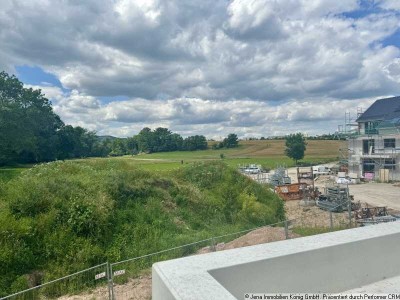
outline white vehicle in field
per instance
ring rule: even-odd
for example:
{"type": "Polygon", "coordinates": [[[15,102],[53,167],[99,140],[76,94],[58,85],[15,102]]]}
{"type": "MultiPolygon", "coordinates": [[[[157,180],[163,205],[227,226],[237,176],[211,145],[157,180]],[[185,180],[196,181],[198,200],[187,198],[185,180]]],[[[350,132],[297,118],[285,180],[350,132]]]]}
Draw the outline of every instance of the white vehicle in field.
{"type": "Polygon", "coordinates": [[[262,170],[259,166],[255,165],[250,165],[248,166],[244,169],[244,173],[247,174],[257,174],[262,172],[262,170]]]}
{"type": "Polygon", "coordinates": [[[328,175],[332,174],[332,172],[331,168],[325,166],[319,165],[321,166],[313,166],[313,174],[316,175],[328,175]]]}
{"type": "Polygon", "coordinates": [[[336,183],[341,184],[353,184],[357,183],[356,181],[348,176],[344,177],[339,177],[336,179],[336,183]]]}

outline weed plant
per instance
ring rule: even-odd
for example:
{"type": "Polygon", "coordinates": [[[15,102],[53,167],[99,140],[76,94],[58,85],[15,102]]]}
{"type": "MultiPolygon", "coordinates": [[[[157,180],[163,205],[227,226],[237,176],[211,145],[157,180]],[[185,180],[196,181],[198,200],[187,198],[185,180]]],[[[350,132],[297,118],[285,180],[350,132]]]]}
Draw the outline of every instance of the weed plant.
{"type": "MultiPolygon", "coordinates": [[[[0,297],[107,261],[114,262],[151,253],[218,235],[284,220],[283,202],[267,188],[256,183],[241,175],[221,162],[193,163],[178,169],[159,173],[139,169],[125,160],[91,160],[56,162],[39,165],[24,171],[18,176],[2,184],[0,193],[0,269],[2,273],[0,280],[0,297]]],[[[189,251],[197,251],[195,247],[189,251]]]]}

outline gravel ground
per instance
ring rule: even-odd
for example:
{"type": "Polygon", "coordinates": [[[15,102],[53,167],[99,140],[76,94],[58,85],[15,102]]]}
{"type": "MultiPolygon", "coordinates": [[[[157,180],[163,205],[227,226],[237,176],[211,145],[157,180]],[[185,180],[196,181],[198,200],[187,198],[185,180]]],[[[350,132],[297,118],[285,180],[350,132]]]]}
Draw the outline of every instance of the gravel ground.
{"type": "MultiPolygon", "coordinates": [[[[286,201],[285,203],[286,215],[289,220],[295,219],[297,221],[292,222],[292,226],[307,227],[330,227],[330,216],[329,212],[320,209],[316,206],[310,206],[304,207],[300,205],[300,201],[286,201]]],[[[332,213],[333,223],[334,226],[340,226],[349,224],[348,216],[348,212],[344,212],[340,213],[332,213]]]]}
{"type": "MultiPolygon", "coordinates": [[[[369,183],[365,183],[359,184],[349,185],[349,190],[350,194],[354,196],[354,200],[357,202],[359,201],[364,204],[368,204],[370,206],[386,206],[390,209],[397,211],[400,211],[400,183],[393,184],[387,183],[377,183],[371,182],[369,183]]],[[[335,184],[335,176],[319,176],[315,182],[315,186],[319,188],[322,192],[324,187],[335,184]]],[[[288,174],[291,178],[293,182],[297,182],[297,168],[288,168],[288,174]]],[[[334,164],[326,164],[328,167],[334,164]]]]}
{"type": "Polygon", "coordinates": [[[366,184],[349,185],[350,194],[354,195],[355,200],[367,203],[372,206],[386,206],[396,210],[400,210],[400,188],[398,184],[378,183],[364,183],[366,184]]]}

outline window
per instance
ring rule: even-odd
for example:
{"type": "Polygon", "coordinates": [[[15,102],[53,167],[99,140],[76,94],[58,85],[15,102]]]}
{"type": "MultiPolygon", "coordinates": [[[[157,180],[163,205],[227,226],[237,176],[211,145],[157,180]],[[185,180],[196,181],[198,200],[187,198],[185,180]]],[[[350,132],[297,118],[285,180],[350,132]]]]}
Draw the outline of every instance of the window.
{"type": "Polygon", "coordinates": [[[389,139],[384,139],[384,148],[395,148],[395,139],[393,138],[389,139]]]}
{"type": "Polygon", "coordinates": [[[363,170],[364,174],[366,172],[374,172],[375,170],[375,162],[371,159],[364,159],[363,162],[363,170]]]}
{"type": "Polygon", "coordinates": [[[396,168],[396,164],[395,159],[385,159],[384,168],[385,169],[395,170],[396,168]]]}
{"type": "Polygon", "coordinates": [[[377,128],[380,122],[375,121],[373,122],[366,122],[365,125],[365,134],[378,134],[378,132],[377,128]]]}
{"type": "Polygon", "coordinates": [[[372,139],[368,140],[363,140],[363,154],[369,154],[371,151],[371,154],[375,153],[375,141],[372,139]]]}

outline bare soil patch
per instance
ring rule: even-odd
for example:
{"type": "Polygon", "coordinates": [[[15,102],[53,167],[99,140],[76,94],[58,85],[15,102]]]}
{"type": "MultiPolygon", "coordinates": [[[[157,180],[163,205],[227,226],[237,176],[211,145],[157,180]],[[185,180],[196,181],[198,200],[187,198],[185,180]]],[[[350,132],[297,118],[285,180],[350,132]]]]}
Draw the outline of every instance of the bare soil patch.
{"type": "MultiPolygon", "coordinates": [[[[299,200],[295,201],[286,201],[285,206],[286,211],[286,215],[289,220],[296,220],[292,222],[292,226],[301,227],[330,227],[330,212],[322,210],[316,206],[301,206],[299,200]]],[[[340,213],[333,213],[333,220],[334,226],[341,226],[349,224],[348,216],[348,212],[344,212],[340,213]]]]}
{"type": "MultiPolygon", "coordinates": [[[[330,227],[329,213],[320,209],[316,206],[306,207],[301,206],[299,201],[288,201],[284,203],[288,220],[297,219],[291,226],[318,227],[330,227]]],[[[263,227],[252,231],[238,238],[226,243],[217,243],[214,250],[219,251],[250,246],[271,242],[285,240],[285,229],[282,227],[263,227]]],[[[151,299],[151,274],[149,269],[143,275],[138,278],[130,279],[126,284],[113,286],[116,299],[141,300],[151,299]]],[[[107,287],[102,287],[97,289],[90,293],[73,296],[65,296],[58,299],[62,300],[84,300],[89,299],[108,300],[108,292],[107,287]]],[[[345,213],[335,213],[335,226],[340,222],[348,224],[348,215],[345,213]]],[[[211,247],[206,247],[199,250],[196,254],[212,253],[211,247]]],[[[301,236],[289,230],[289,238],[294,238],[301,236]]]]}
{"type": "MultiPolygon", "coordinates": [[[[236,239],[226,243],[218,243],[216,246],[216,251],[232,249],[276,241],[285,240],[285,230],[281,227],[262,227],[246,234],[236,239]]],[[[138,278],[130,279],[126,284],[113,286],[116,299],[139,300],[144,300],[151,299],[151,275],[149,269],[147,272],[138,278]]],[[[84,300],[89,299],[104,300],[108,300],[108,291],[107,287],[101,287],[92,292],[73,296],[64,296],[58,299],[61,300],[84,300]]],[[[196,254],[202,254],[212,252],[210,247],[206,247],[199,250],[196,254]]],[[[300,236],[289,231],[289,238],[295,238],[300,236]]]]}
{"type": "Polygon", "coordinates": [[[371,206],[386,206],[396,210],[400,210],[400,192],[399,187],[392,184],[386,183],[366,183],[362,184],[353,185],[349,186],[350,194],[353,194],[355,201],[360,201],[364,203],[367,203],[371,206]]]}

